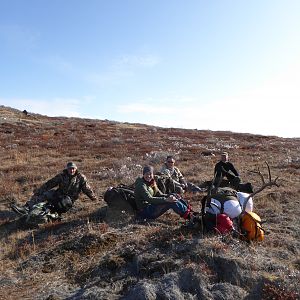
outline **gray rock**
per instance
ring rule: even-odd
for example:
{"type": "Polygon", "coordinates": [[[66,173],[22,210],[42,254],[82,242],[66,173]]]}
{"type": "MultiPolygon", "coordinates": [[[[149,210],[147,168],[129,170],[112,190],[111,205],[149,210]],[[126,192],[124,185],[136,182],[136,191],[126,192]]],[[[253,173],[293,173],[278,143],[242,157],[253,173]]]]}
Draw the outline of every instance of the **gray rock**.
{"type": "Polygon", "coordinates": [[[231,283],[220,283],[213,285],[211,288],[212,295],[214,300],[229,300],[244,299],[247,295],[248,294],[245,290],[238,286],[230,284],[231,283]]]}

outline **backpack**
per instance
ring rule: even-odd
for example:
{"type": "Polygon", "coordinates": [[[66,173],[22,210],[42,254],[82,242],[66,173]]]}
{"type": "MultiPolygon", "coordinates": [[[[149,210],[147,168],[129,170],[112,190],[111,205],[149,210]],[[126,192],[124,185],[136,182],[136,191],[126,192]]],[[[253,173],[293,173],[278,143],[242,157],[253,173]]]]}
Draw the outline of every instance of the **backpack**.
{"type": "Polygon", "coordinates": [[[61,218],[58,213],[53,211],[53,207],[47,202],[41,202],[32,206],[32,207],[26,216],[23,217],[23,221],[24,220],[26,225],[31,226],[37,226],[40,224],[51,222],[56,220],[60,220],[61,218]]]}
{"type": "Polygon", "coordinates": [[[244,213],[241,218],[240,223],[240,227],[242,235],[247,241],[263,241],[264,239],[264,230],[262,227],[262,221],[261,219],[256,213],[252,212],[244,212],[244,213]]]}
{"type": "Polygon", "coordinates": [[[211,194],[207,196],[205,202],[202,201],[202,206],[204,202],[205,204],[205,208],[203,209],[207,212],[215,214],[221,214],[225,213],[227,215],[232,219],[233,219],[239,216],[242,211],[242,209],[238,200],[237,193],[234,189],[226,187],[223,188],[219,188],[215,190],[214,191],[213,189],[211,194]]]}
{"type": "Polygon", "coordinates": [[[210,197],[218,200],[224,202],[228,200],[235,199],[237,198],[237,191],[229,187],[224,187],[220,188],[216,188],[218,189],[212,191],[210,197]]]}
{"type": "Polygon", "coordinates": [[[231,232],[233,228],[233,223],[231,219],[225,214],[218,214],[216,220],[216,225],[215,229],[218,233],[223,234],[225,234],[231,232]]]}
{"type": "Polygon", "coordinates": [[[130,186],[122,185],[122,184],[116,187],[112,187],[108,188],[104,195],[104,200],[108,205],[110,207],[115,208],[121,210],[132,210],[136,211],[137,207],[135,201],[134,192],[134,188],[130,186]]]}
{"type": "Polygon", "coordinates": [[[73,202],[71,198],[69,196],[60,195],[51,201],[50,202],[51,207],[52,205],[52,210],[58,213],[59,214],[65,213],[72,208],[73,204],[73,202]]]}
{"type": "Polygon", "coordinates": [[[233,229],[233,223],[231,219],[225,214],[214,214],[206,213],[204,216],[204,225],[206,229],[207,232],[214,231],[220,234],[225,234],[231,232],[233,229]]]}

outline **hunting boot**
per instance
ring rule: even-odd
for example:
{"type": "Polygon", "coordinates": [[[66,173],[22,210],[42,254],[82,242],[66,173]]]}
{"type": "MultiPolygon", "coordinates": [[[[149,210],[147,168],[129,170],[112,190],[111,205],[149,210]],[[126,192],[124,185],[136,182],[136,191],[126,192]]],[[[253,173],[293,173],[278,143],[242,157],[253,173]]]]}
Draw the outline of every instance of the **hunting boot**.
{"type": "Polygon", "coordinates": [[[23,205],[25,206],[20,206],[16,204],[12,204],[11,206],[12,210],[19,214],[20,215],[27,215],[30,209],[30,208],[28,204],[23,205]]]}
{"type": "Polygon", "coordinates": [[[192,191],[191,192],[195,194],[195,193],[199,192],[203,192],[207,190],[206,188],[201,188],[198,186],[194,184],[190,183],[188,183],[188,190],[192,191]]]}
{"type": "Polygon", "coordinates": [[[198,212],[193,211],[191,214],[190,219],[190,223],[192,224],[192,228],[198,228],[201,223],[201,214],[198,212]]]}
{"type": "Polygon", "coordinates": [[[198,228],[201,223],[201,214],[197,212],[190,210],[183,216],[187,221],[186,228],[191,228],[189,229],[198,228]]]}

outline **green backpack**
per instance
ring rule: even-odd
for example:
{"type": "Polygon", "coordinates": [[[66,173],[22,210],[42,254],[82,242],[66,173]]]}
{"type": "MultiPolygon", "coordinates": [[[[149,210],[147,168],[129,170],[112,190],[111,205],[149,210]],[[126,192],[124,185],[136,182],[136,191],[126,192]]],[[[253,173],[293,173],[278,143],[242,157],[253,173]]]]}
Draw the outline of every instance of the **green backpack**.
{"type": "Polygon", "coordinates": [[[26,224],[29,225],[35,226],[41,224],[50,222],[55,220],[59,220],[60,218],[59,214],[56,212],[52,212],[48,206],[48,202],[41,202],[34,205],[33,206],[28,213],[24,218],[26,224]]]}

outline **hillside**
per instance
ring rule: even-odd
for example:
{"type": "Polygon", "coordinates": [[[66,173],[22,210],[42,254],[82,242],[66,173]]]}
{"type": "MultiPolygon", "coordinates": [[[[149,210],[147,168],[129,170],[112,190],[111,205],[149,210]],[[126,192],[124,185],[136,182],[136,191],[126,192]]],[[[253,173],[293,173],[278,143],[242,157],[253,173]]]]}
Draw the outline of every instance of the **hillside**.
{"type": "MultiPolygon", "coordinates": [[[[299,253],[300,245],[300,139],[287,139],[276,137],[217,131],[187,130],[99,120],[42,116],[0,106],[0,179],[0,254],[1,258],[0,275],[0,299],[185,299],[299,299],[300,261],[299,253]],[[168,213],[153,222],[146,224],[136,224],[129,214],[111,211],[103,200],[103,195],[107,188],[121,183],[130,184],[140,175],[142,166],[150,163],[158,170],[169,153],[177,157],[176,163],[189,181],[199,184],[211,179],[214,165],[218,161],[220,151],[229,151],[231,160],[239,170],[244,181],[252,182],[256,189],[261,185],[260,178],[250,171],[259,166],[263,169],[264,161],[268,161],[274,177],[279,176],[280,188],[272,187],[257,195],[254,200],[255,211],[266,221],[264,225],[267,232],[264,242],[250,244],[229,236],[203,236],[201,230],[189,230],[182,227],[182,222],[174,213],[168,213]],[[38,228],[23,228],[9,206],[14,200],[24,204],[30,197],[33,190],[63,169],[67,161],[75,161],[90,183],[100,201],[96,203],[82,195],[61,222],[43,225],[38,228]]],[[[185,194],[195,209],[200,210],[200,200],[205,194],[185,194]]]]}

